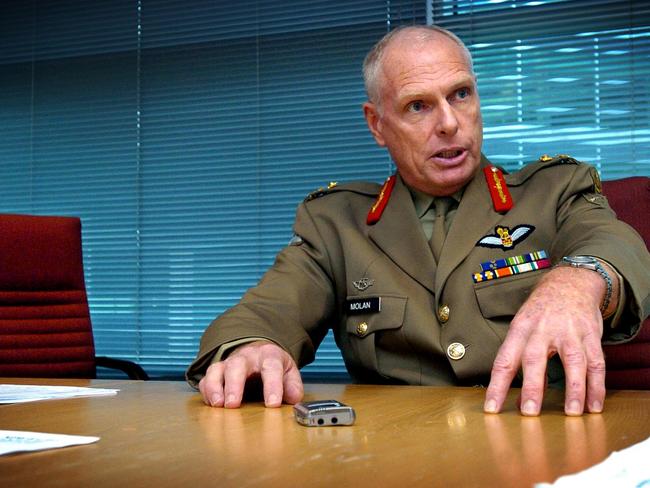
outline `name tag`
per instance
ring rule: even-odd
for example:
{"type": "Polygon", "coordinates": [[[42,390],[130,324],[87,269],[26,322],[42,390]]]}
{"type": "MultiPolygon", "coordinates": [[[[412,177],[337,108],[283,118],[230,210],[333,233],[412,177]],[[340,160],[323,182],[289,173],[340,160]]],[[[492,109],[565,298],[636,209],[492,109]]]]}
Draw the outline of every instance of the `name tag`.
{"type": "Polygon", "coordinates": [[[370,297],[366,298],[363,298],[347,300],[347,309],[348,315],[371,313],[376,313],[380,312],[381,308],[381,297],[370,297]]]}

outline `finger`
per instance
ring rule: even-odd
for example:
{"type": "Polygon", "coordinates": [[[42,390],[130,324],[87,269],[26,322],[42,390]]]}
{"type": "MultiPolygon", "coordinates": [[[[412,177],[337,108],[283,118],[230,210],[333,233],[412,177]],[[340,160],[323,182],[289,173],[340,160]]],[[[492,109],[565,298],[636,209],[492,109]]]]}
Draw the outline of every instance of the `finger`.
{"type": "Polygon", "coordinates": [[[605,382],[606,368],[603,351],[599,340],[594,344],[586,342],[585,346],[587,351],[587,380],[586,409],[592,413],[600,413],[603,409],[606,392],[605,382]]]}
{"type": "Polygon", "coordinates": [[[277,407],[281,405],[283,396],[283,381],[284,369],[282,359],[276,355],[263,358],[261,369],[261,374],[263,385],[264,399],[266,407],[277,407]]]}
{"type": "Polygon", "coordinates": [[[206,374],[199,382],[199,389],[206,404],[215,407],[223,407],[224,402],[223,383],[223,362],[219,362],[212,365],[207,369],[206,374]]]}
{"type": "Polygon", "coordinates": [[[289,404],[296,404],[302,400],[304,393],[303,383],[298,369],[292,359],[291,361],[292,365],[284,375],[284,401],[289,404]]]}
{"type": "Polygon", "coordinates": [[[569,342],[565,342],[562,348],[559,352],[564,366],[566,382],[565,401],[565,414],[571,416],[578,416],[583,414],[586,390],[586,380],[587,364],[586,355],[581,343],[569,342]]]}
{"type": "Polygon", "coordinates": [[[251,372],[245,356],[232,354],[224,363],[224,406],[227,408],[236,408],[240,407],[242,401],[245,383],[251,372]]]}
{"type": "Polygon", "coordinates": [[[490,413],[498,413],[502,408],[508,391],[516,374],[517,368],[519,363],[518,352],[503,348],[502,345],[493,364],[490,381],[486,393],[486,398],[484,406],[484,411],[490,413]]]}
{"type": "Polygon", "coordinates": [[[491,373],[491,378],[486,393],[486,399],[484,405],[484,411],[488,413],[498,413],[502,408],[505,398],[519,367],[526,337],[519,329],[514,328],[512,324],[507,336],[499,350],[495,359],[491,373]]]}
{"type": "Polygon", "coordinates": [[[521,413],[526,416],[536,416],[540,413],[546,382],[547,359],[549,355],[548,350],[548,345],[532,336],[522,356],[523,383],[522,384],[520,409],[521,413]]]}
{"type": "MultiPolygon", "coordinates": [[[[520,391],[516,398],[515,405],[517,410],[521,411],[522,401],[522,396],[521,391],[520,391]]],[[[544,387],[544,391],[546,391],[548,387],[548,375],[549,374],[545,375],[544,387]]],[[[547,359],[549,359],[556,353],[549,353],[549,358],[547,359]]]]}

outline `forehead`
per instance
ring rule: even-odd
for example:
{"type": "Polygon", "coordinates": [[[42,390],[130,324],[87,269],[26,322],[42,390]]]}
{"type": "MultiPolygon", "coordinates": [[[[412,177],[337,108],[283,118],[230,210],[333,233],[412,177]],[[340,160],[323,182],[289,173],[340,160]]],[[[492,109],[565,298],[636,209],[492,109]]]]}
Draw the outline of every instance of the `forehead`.
{"type": "Polygon", "coordinates": [[[441,34],[437,34],[424,39],[404,36],[395,40],[386,48],[382,64],[382,72],[380,77],[381,89],[384,95],[400,93],[405,90],[412,89],[416,90],[434,86],[441,87],[475,80],[464,50],[453,40],[441,34]]]}

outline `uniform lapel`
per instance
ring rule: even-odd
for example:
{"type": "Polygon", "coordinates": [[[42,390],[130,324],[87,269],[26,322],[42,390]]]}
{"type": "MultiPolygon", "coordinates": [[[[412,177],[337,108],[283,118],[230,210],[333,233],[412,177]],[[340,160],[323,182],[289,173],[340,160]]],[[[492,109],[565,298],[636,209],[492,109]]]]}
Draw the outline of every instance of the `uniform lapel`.
{"type": "Polygon", "coordinates": [[[370,228],[368,235],[371,240],[398,266],[414,279],[433,293],[435,270],[435,263],[420,223],[415,212],[411,194],[398,175],[392,194],[380,220],[370,228]]]}
{"type": "MultiPolygon", "coordinates": [[[[456,267],[471,253],[478,240],[491,230],[503,216],[493,210],[488,188],[480,168],[476,175],[466,188],[444,243],[440,257],[440,263],[435,278],[435,286],[436,296],[438,296],[443,284],[456,267]]],[[[483,156],[481,168],[491,163],[483,156]]]]}

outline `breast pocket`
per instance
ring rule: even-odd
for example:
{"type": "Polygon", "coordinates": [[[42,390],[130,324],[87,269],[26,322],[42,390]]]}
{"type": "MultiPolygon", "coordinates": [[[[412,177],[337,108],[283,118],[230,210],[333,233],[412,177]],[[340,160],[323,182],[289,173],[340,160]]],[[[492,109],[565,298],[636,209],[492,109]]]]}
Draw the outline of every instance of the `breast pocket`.
{"type": "Polygon", "coordinates": [[[514,316],[529,296],[532,290],[541,278],[548,270],[541,270],[508,277],[496,279],[476,284],[475,287],[476,298],[482,315],[486,318],[493,318],[507,316],[514,316]]]}
{"type": "MultiPolygon", "coordinates": [[[[351,347],[356,357],[364,367],[377,371],[378,367],[377,358],[377,346],[378,342],[404,341],[401,332],[404,321],[407,301],[407,297],[399,296],[383,296],[379,297],[363,297],[367,298],[380,298],[380,311],[371,313],[356,313],[348,316],[346,322],[346,329],[351,347]]],[[[349,296],[347,301],[358,300],[359,296],[349,296]]]]}

